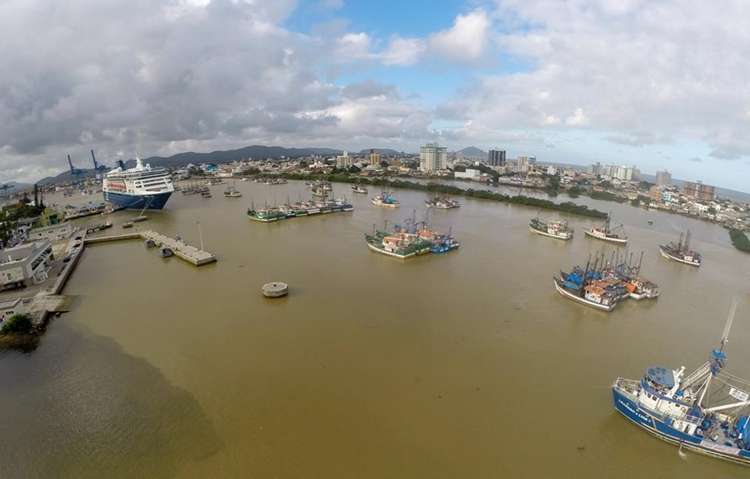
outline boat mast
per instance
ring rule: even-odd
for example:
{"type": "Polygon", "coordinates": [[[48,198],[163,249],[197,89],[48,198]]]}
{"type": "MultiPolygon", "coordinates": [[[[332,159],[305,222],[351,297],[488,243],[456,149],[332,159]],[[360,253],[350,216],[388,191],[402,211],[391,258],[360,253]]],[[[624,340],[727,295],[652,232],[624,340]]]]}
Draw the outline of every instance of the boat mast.
{"type": "MultiPolygon", "coordinates": [[[[719,373],[724,366],[726,361],[726,355],[724,352],[724,348],[728,341],[729,334],[735,316],[737,305],[736,298],[732,303],[722,336],[719,349],[712,351],[709,361],[710,365],[710,372],[702,388],[701,394],[697,402],[699,406],[703,404],[703,401],[708,391],[711,378],[719,374],[719,373]]],[[[714,411],[731,408],[730,407],[748,405],[747,401],[730,405],[720,406],[716,408],[706,409],[708,411],[714,411]]]]}

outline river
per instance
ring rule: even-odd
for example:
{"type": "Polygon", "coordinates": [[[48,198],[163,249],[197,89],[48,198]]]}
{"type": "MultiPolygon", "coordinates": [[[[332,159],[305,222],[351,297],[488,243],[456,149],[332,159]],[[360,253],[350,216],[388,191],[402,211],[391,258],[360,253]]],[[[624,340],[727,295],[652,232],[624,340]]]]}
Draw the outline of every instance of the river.
{"type": "MultiPolygon", "coordinates": [[[[238,182],[243,198],[223,198],[223,186],[213,186],[213,199],[174,194],[163,212],[148,212],[149,221],[137,225],[199,244],[199,227],[207,250],[219,256],[217,264],[196,268],[174,258],[165,260],[137,241],[89,246],[64,293],[75,297],[72,311],[53,321],[35,352],[0,352],[0,478],[68,477],[449,478],[543,477],[614,478],[633,477],[738,478],[748,475],[745,468],[689,453],[683,458],[676,448],[649,436],[612,410],[610,385],[617,376],[639,378],[648,365],[697,367],[718,343],[732,298],[741,300],[728,348],[729,371],[750,378],[750,257],[733,249],[723,228],[685,217],[582,198],[574,200],[613,213],[615,223],[623,222],[635,252],[645,251],[643,275],[660,285],[661,297],[654,302],[626,302],[609,315],[564,300],[553,290],[552,274],[585,262],[588,254],[612,248],[583,236],[590,219],[566,215],[577,234],[567,243],[530,234],[526,226],[536,209],[462,197],[461,209],[432,212],[432,223],[440,229],[452,228],[463,247],[448,255],[422,257],[403,262],[368,251],[362,236],[375,225],[424,214],[425,192],[395,190],[402,207],[396,210],[376,209],[364,195],[354,195],[355,212],[261,224],[245,217],[248,204],[279,203],[309,194],[301,181],[277,186],[238,182]],[[700,270],[662,260],[655,245],[675,239],[683,228],[692,230],[694,247],[705,255],[700,270]],[[290,297],[269,301],[260,295],[261,284],[275,279],[290,283],[290,297]]],[[[117,212],[112,219],[121,224],[135,213],[117,212]]],[[[335,192],[351,197],[349,185],[335,184],[335,192]]],[[[122,232],[118,223],[107,234],[122,232]]]]}

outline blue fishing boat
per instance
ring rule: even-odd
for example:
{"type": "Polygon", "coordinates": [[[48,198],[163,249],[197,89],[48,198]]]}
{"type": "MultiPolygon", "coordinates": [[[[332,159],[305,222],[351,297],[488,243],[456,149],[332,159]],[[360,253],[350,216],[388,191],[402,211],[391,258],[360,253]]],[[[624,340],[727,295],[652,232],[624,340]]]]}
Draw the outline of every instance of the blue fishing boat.
{"type": "Polygon", "coordinates": [[[614,408],[635,424],[661,439],[695,452],[745,465],[750,465],[750,417],[747,412],[750,405],[750,394],[747,390],[750,383],[725,371],[727,359],[725,349],[736,308],[736,301],[732,306],[718,349],[712,350],[707,361],[691,373],[685,375],[685,367],[675,370],[658,366],[649,367],[640,380],[617,378],[612,387],[614,408]]]}
{"type": "Polygon", "coordinates": [[[459,242],[449,234],[447,235],[437,235],[433,238],[432,243],[430,250],[432,254],[443,254],[454,250],[460,248],[460,242],[459,242]]]}

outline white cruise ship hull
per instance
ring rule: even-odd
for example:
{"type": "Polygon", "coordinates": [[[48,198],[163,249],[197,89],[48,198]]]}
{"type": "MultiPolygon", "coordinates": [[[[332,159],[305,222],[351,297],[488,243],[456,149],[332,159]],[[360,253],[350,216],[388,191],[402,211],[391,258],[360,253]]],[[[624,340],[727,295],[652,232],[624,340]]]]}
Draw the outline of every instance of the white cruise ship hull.
{"type": "Polygon", "coordinates": [[[112,204],[119,209],[144,209],[159,210],[163,209],[172,193],[172,191],[150,195],[134,195],[104,191],[104,200],[112,204]]]}

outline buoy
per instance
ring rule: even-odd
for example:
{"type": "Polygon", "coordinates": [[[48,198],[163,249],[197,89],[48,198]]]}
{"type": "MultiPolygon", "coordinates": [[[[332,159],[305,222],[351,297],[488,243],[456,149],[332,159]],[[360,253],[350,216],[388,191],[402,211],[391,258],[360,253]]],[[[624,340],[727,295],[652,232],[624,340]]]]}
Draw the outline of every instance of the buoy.
{"type": "Polygon", "coordinates": [[[272,282],[270,283],[266,283],[262,288],[262,292],[265,297],[272,298],[282,297],[287,295],[289,290],[288,285],[283,282],[272,282]]]}

